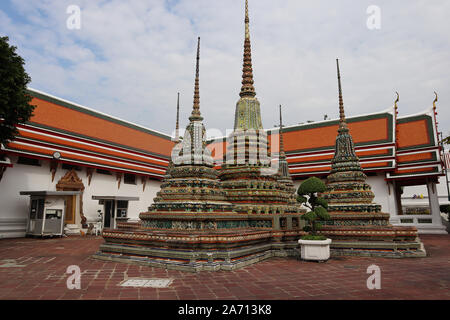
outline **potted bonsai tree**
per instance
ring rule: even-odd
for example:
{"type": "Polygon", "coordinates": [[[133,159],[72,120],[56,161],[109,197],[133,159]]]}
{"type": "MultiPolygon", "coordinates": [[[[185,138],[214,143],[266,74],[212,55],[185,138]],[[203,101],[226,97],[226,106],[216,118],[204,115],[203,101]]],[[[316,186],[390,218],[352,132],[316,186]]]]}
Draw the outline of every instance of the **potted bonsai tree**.
{"type": "Polygon", "coordinates": [[[322,226],[321,221],[330,219],[330,216],[327,210],[328,206],[326,200],[318,196],[318,193],[326,192],[326,186],[323,181],[315,177],[311,177],[303,182],[299,187],[297,191],[298,196],[297,201],[306,207],[311,210],[301,217],[301,219],[306,221],[306,226],[302,229],[309,233],[304,236],[298,241],[301,246],[301,257],[303,260],[324,261],[328,260],[330,256],[330,249],[331,239],[327,239],[325,236],[316,234],[322,226]]]}

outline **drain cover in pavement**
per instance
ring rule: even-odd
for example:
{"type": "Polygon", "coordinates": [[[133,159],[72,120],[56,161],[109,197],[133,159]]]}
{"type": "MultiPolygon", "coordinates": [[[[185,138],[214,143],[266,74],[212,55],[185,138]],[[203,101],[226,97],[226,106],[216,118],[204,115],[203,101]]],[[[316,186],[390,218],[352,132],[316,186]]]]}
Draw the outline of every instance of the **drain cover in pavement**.
{"type": "Polygon", "coordinates": [[[170,285],[173,281],[173,279],[152,279],[136,278],[132,278],[130,279],[124,280],[123,282],[119,284],[120,286],[125,287],[141,287],[160,288],[165,288],[170,286],[170,285]]]}

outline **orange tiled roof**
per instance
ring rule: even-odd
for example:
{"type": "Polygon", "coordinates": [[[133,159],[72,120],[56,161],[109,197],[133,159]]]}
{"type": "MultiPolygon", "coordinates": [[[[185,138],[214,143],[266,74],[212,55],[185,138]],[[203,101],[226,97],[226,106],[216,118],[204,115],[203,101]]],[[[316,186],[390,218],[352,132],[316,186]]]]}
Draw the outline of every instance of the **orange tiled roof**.
{"type": "MultiPolygon", "coordinates": [[[[348,125],[355,144],[356,153],[360,159],[361,165],[365,171],[383,171],[388,172],[388,178],[403,178],[409,174],[440,174],[438,147],[436,140],[436,129],[433,116],[428,113],[402,118],[396,120],[394,107],[382,113],[347,118],[348,125]]],[[[338,126],[338,119],[287,127],[284,128],[284,144],[291,175],[295,178],[300,178],[312,175],[327,175],[331,169],[331,159],[333,158],[338,126]]],[[[217,160],[222,159],[225,152],[225,137],[209,142],[208,146],[213,152],[213,157],[217,160]]],[[[278,129],[268,130],[269,145],[277,151],[279,138],[278,129]]],[[[276,152],[273,156],[277,156],[276,152]]]]}
{"type": "MultiPolygon", "coordinates": [[[[161,178],[165,172],[171,150],[174,144],[169,136],[95,111],[30,89],[30,94],[34,96],[32,104],[38,105],[30,122],[18,126],[20,135],[5,148],[7,152],[46,158],[51,158],[56,150],[61,153],[63,161],[96,167],[136,173],[161,178]]],[[[353,117],[347,119],[350,132],[354,140],[356,152],[365,171],[386,171],[389,179],[405,178],[414,175],[435,175],[441,173],[441,163],[437,138],[434,110],[420,114],[396,119],[394,108],[375,114],[353,117]]],[[[284,144],[291,174],[295,179],[311,175],[326,175],[330,171],[338,125],[338,119],[287,127],[284,128],[284,144]]],[[[209,142],[208,146],[216,160],[222,160],[225,154],[227,143],[224,137],[209,142]]],[[[267,131],[270,146],[276,158],[279,138],[278,130],[272,129],[267,131]]]]}
{"type": "Polygon", "coordinates": [[[31,104],[36,105],[33,116],[28,123],[18,125],[19,133],[15,140],[6,146],[6,150],[11,153],[22,154],[27,154],[34,157],[51,158],[54,152],[58,151],[61,155],[61,161],[89,166],[148,175],[159,178],[164,175],[168,162],[169,155],[174,144],[169,136],[157,132],[95,111],[42,93],[34,90],[28,90],[33,97],[31,104]]]}

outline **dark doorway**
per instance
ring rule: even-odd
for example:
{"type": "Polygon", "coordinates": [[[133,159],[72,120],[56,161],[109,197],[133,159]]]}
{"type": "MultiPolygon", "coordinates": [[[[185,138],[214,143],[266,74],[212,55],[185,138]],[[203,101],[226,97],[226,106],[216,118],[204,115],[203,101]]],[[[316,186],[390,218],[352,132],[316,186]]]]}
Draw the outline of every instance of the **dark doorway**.
{"type": "Polygon", "coordinates": [[[104,224],[104,228],[111,228],[113,227],[111,224],[113,220],[114,216],[115,208],[115,201],[111,200],[105,200],[105,209],[104,224]]]}

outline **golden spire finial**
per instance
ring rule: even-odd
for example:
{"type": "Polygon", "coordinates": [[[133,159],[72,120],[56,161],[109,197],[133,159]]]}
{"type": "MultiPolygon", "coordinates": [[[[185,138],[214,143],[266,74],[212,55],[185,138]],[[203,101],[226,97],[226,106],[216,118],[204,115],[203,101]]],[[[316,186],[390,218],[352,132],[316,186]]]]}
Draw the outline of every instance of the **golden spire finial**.
{"type": "Polygon", "coordinates": [[[245,34],[244,49],[243,66],[242,85],[240,95],[242,97],[247,96],[251,97],[255,97],[256,93],[253,84],[254,84],[253,75],[252,65],[251,50],[250,38],[249,25],[248,2],[248,0],[245,0],[245,34]]]}
{"type": "Polygon", "coordinates": [[[200,113],[200,103],[199,82],[199,70],[200,50],[200,37],[198,37],[197,53],[196,62],[196,71],[195,82],[194,93],[193,110],[190,118],[188,118],[192,121],[193,120],[203,120],[200,113]]]}
{"type": "Polygon", "coordinates": [[[339,129],[347,129],[347,125],[345,115],[343,99],[341,83],[340,69],[339,66],[339,59],[336,59],[337,67],[338,82],[339,100],[339,104],[340,120],[339,129]]]}

